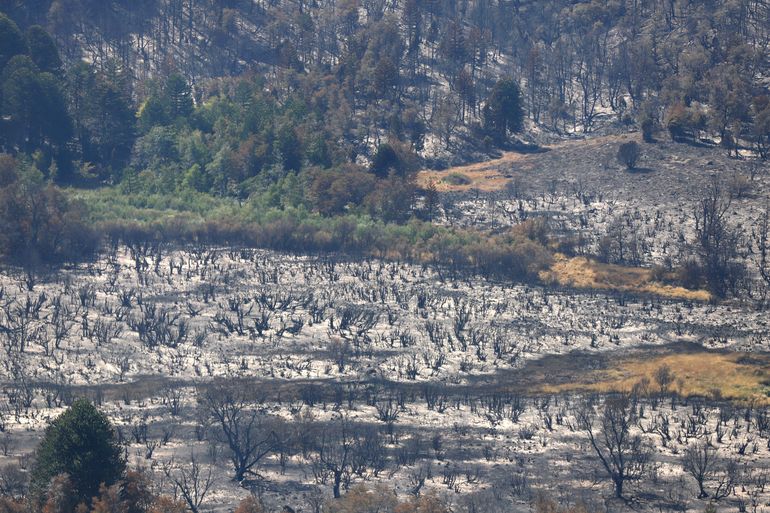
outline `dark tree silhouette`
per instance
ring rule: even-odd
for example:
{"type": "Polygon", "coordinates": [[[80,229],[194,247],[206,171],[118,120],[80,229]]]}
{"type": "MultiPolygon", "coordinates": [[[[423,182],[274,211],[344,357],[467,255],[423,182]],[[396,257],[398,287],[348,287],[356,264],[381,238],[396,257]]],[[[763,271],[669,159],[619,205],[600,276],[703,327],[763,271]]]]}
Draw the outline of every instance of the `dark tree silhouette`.
{"type": "Polygon", "coordinates": [[[221,429],[221,434],[230,451],[230,457],[235,473],[234,479],[241,482],[249,473],[254,474],[259,463],[275,448],[277,441],[275,430],[277,429],[276,422],[261,410],[253,401],[249,394],[250,389],[236,384],[215,384],[199,392],[199,399],[221,429]]]}
{"type": "Polygon", "coordinates": [[[631,170],[635,169],[638,160],[641,154],[640,145],[634,141],[630,141],[620,145],[617,154],[617,158],[620,163],[626,166],[627,169],[631,170]]]}
{"type": "Polygon", "coordinates": [[[607,398],[598,414],[592,405],[587,405],[578,411],[577,418],[580,426],[588,436],[591,445],[613,485],[616,497],[623,498],[626,482],[641,479],[650,461],[650,452],[639,437],[631,434],[631,428],[636,420],[635,408],[629,396],[624,394],[607,398]]]}
{"type": "Polygon", "coordinates": [[[496,83],[483,109],[485,127],[494,135],[498,143],[502,142],[509,132],[513,133],[521,131],[523,127],[524,112],[521,105],[521,93],[518,85],[512,78],[503,78],[496,83]]]}

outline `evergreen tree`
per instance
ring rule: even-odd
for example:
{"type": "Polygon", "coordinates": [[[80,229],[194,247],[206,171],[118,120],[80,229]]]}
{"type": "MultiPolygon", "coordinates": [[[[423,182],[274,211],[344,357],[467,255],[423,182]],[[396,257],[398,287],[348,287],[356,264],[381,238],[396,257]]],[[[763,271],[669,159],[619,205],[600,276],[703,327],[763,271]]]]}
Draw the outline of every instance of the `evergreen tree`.
{"type": "Polygon", "coordinates": [[[72,127],[65,99],[60,88],[60,81],[51,73],[42,73],[28,56],[18,55],[10,60],[2,74],[2,112],[7,128],[8,143],[25,151],[33,152],[46,142],[61,147],[72,136],[72,127]]]}
{"type": "Polygon", "coordinates": [[[288,124],[284,124],[279,129],[277,135],[277,146],[280,153],[283,167],[286,170],[298,171],[301,167],[302,163],[302,153],[303,149],[302,144],[293,128],[288,124]]]}
{"type": "Polygon", "coordinates": [[[31,475],[31,491],[41,498],[53,477],[64,473],[70,476],[78,502],[88,502],[99,493],[101,484],[109,486],[120,480],[124,475],[126,465],[122,450],[115,437],[115,431],[106,416],[100,412],[87,400],[81,399],[74,402],[72,406],[49,425],[37,450],[37,459],[31,475]]]}
{"type": "Polygon", "coordinates": [[[499,143],[503,141],[509,132],[519,132],[523,127],[524,113],[521,104],[521,93],[518,85],[512,78],[503,78],[496,83],[488,99],[483,111],[485,127],[493,134],[499,143]]]}
{"type": "Polygon", "coordinates": [[[389,144],[386,143],[379,146],[370,166],[370,171],[381,178],[386,178],[392,170],[396,171],[399,175],[403,175],[400,159],[393,147],[389,144]]]}
{"type": "Polygon", "coordinates": [[[173,119],[181,117],[186,118],[193,112],[193,103],[191,90],[184,77],[178,74],[173,74],[168,77],[165,86],[165,94],[169,116],[173,119]]]}
{"type": "Polygon", "coordinates": [[[146,133],[156,126],[164,126],[169,124],[167,113],[163,103],[162,99],[155,95],[151,95],[147,99],[141,106],[138,113],[138,122],[141,133],[146,133]]]}
{"type": "Polygon", "coordinates": [[[26,52],[26,46],[23,36],[18,27],[13,21],[4,14],[0,13],[0,70],[2,70],[11,58],[15,56],[26,52]]]}
{"type": "Polygon", "coordinates": [[[129,92],[120,84],[121,76],[117,74],[98,74],[91,96],[92,103],[90,124],[92,132],[92,141],[94,145],[94,161],[101,163],[103,167],[110,167],[116,170],[123,168],[128,164],[135,139],[135,130],[136,118],[129,92]]]}
{"type": "Polygon", "coordinates": [[[61,72],[62,64],[57,46],[52,37],[41,27],[36,25],[29,28],[26,33],[26,40],[29,51],[29,55],[33,61],[41,71],[57,74],[61,72]]]}

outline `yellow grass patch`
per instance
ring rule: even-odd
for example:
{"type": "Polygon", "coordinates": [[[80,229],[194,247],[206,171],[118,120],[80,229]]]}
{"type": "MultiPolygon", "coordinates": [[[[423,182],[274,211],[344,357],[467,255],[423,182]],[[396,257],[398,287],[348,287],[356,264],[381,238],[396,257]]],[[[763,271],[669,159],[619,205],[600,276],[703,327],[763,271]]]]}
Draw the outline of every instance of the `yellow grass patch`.
{"type": "Polygon", "coordinates": [[[704,301],[708,301],[711,296],[706,290],[691,290],[685,288],[654,282],[652,269],[629,267],[610,264],[603,264],[584,257],[568,258],[562,255],[556,255],[550,270],[541,272],[540,278],[544,281],[577,288],[622,291],[651,294],[671,298],[704,301]]]}
{"type": "Polygon", "coordinates": [[[752,401],[764,405],[770,404],[770,356],[744,353],[699,351],[695,352],[659,355],[639,354],[620,358],[605,369],[577,373],[573,382],[559,385],[542,385],[541,390],[546,393],[554,393],[570,391],[593,391],[603,393],[617,391],[628,391],[644,377],[649,379],[651,391],[657,390],[654,374],[660,367],[667,365],[673,373],[674,381],[668,389],[684,396],[701,396],[726,399],[742,402],[752,401]]]}
{"type": "Polygon", "coordinates": [[[475,189],[485,192],[497,191],[503,189],[510,178],[503,175],[500,171],[502,165],[523,160],[531,155],[512,152],[506,152],[500,158],[484,162],[454,167],[443,171],[423,170],[418,173],[417,181],[420,186],[427,187],[432,181],[439,192],[455,192],[475,189]],[[465,175],[471,182],[466,184],[456,184],[450,183],[444,179],[451,174],[465,175]]]}

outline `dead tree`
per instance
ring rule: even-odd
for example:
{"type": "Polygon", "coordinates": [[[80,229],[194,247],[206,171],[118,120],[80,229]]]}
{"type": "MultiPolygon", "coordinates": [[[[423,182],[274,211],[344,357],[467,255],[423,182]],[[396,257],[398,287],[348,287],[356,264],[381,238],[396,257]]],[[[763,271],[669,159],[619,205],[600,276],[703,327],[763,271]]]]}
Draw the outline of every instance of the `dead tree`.
{"type": "Polygon", "coordinates": [[[387,401],[378,401],[375,405],[378,420],[386,424],[388,433],[393,443],[393,435],[394,425],[399,416],[399,409],[398,405],[394,403],[392,399],[388,399],[387,401]]]}
{"type": "Polygon", "coordinates": [[[362,433],[359,426],[354,425],[347,418],[342,417],[331,425],[323,427],[316,440],[315,455],[312,460],[312,468],[317,481],[325,483],[331,480],[334,498],[340,498],[343,485],[346,490],[353,475],[363,476],[369,469],[376,475],[385,468],[385,451],[378,434],[373,429],[362,433]]]}
{"type": "Polygon", "coordinates": [[[759,257],[758,268],[760,276],[764,282],[766,287],[770,287],[770,204],[766,206],[758,227],[758,247],[759,257]]]}
{"type": "Polygon", "coordinates": [[[20,500],[25,496],[28,487],[26,474],[18,465],[12,464],[6,464],[0,468],[0,496],[11,498],[16,500],[20,500]]]}
{"type": "Polygon", "coordinates": [[[233,384],[214,384],[198,392],[199,400],[209,412],[219,426],[223,440],[227,444],[235,473],[234,480],[241,482],[247,474],[257,474],[256,469],[260,463],[276,446],[275,421],[254,404],[247,387],[233,384]]]}
{"type": "Polygon", "coordinates": [[[682,464],[684,471],[691,475],[695,480],[699,488],[699,493],[698,498],[705,498],[709,496],[704,487],[705,481],[709,479],[714,473],[716,469],[716,450],[706,442],[699,443],[690,445],[686,448],[682,457],[682,464]]]}
{"type": "Polygon", "coordinates": [[[200,507],[214,482],[213,474],[211,464],[205,470],[198,460],[194,452],[191,452],[189,467],[185,466],[181,466],[174,468],[173,460],[164,466],[164,472],[166,476],[174,485],[189,507],[192,513],[199,513],[200,507]]]}
{"type": "Polygon", "coordinates": [[[694,211],[695,228],[701,260],[710,291],[717,297],[724,297],[734,286],[742,274],[742,268],[736,260],[739,237],[738,231],[728,222],[727,215],[731,205],[729,197],[723,193],[722,188],[718,181],[714,180],[707,190],[705,195],[697,204],[694,211]]]}
{"type": "Polygon", "coordinates": [[[608,397],[598,413],[591,404],[587,404],[576,413],[579,425],[586,434],[593,449],[613,484],[616,498],[623,498],[625,483],[640,479],[647,468],[651,458],[651,453],[639,437],[631,435],[631,428],[636,421],[636,415],[629,396],[624,394],[608,397]]]}
{"type": "Polygon", "coordinates": [[[734,491],[740,480],[740,469],[736,460],[732,459],[723,459],[717,463],[714,474],[715,484],[712,495],[713,499],[718,501],[731,495],[734,491]]]}

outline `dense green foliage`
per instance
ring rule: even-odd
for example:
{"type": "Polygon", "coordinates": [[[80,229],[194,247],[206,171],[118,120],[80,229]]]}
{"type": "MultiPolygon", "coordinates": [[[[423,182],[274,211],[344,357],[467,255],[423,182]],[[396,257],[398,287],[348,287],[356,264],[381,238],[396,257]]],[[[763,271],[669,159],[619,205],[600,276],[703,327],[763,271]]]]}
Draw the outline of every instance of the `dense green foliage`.
{"type": "Polygon", "coordinates": [[[171,215],[156,221],[140,223],[127,223],[119,220],[102,225],[109,240],[116,244],[159,243],[170,240],[187,245],[225,245],[233,247],[259,247],[283,251],[307,253],[334,253],[356,257],[370,257],[430,264],[455,276],[471,273],[493,279],[523,281],[537,281],[540,272],[548,268],[552,257],[530,226],[526,224],[501,234],[493,235],[471,229],[452,229],[417,220],[404,224],[384,223],[365,216],[349,215],[330,218],[296,209],[287,211],[275,210],[264,212],[252,206],[239,210],[239,218],[229,217],[193,222],[185,215],[171,215]]]}
{"type": "Polygon", "coordinates": [[[72,406],[49,425],[37,451],[35,464],[31,476],[31,488],[34,494],[39,496],[44,492],[53,478],[61,474],[67,474],[72,482],[76,504],[80,502],[88,502],[99,494],[100,485],[104,484],[110,486],[122,478],[125,471],[125,462],[122,449],[116,440],[114,430],[106,416],[97,410],[89,401],[81,399],[74,402],[72,406]]]}
{"type": "Polygon", "coordinates": [[[82,204],[68,200],[59,189],[43,181],[41,174],[31,165],[19,165],[8,155],[0,155],[0,256],[6,261],[20,265],[30,270],[42,265],[50,265],[76,261],[92,256],[98,248],[98,235],[87,223],[82,204]]]}

